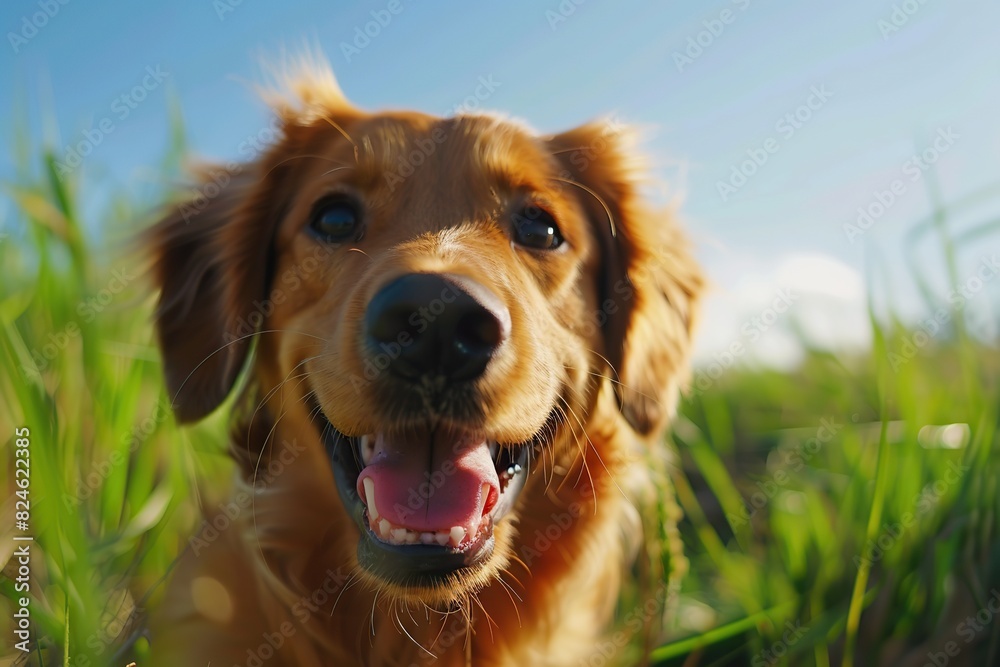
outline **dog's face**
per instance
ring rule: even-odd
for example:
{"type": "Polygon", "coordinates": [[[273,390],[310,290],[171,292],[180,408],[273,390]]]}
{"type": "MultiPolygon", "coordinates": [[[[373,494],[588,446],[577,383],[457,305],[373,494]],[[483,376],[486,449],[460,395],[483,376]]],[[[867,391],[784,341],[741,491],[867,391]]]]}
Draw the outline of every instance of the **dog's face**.
{"type": "MultiPolygon", "coordinates": [[[[232,388],[255,332],[258,340],[253,369],[256,398],[274,421],[288,419],[313,431],[326,450],[342,505],[330,520],[340,531],[345,560],[355,560],[365,576],[405,597],[443,603],[487,585],[517,550],[517,514],[533,510],[517,502],[526,484],[544,485],[541,467],[572,464],[600,439],[588,437],[601,387],[613,382],[621,413],[605,416],[645,437],[662,429],[670,396],[684,373],[698,273],[671,221],[643,208],[615,126],[589,126],[555,137],[537,137],[519,125],[483,115],[440,119],[417,113],[366,114],[349,106],[333,88],[319,94],[314,87],[297,110],[281,109],[284,136],[259,160],[211,177],[220,187],[179,208],[153,231],[157,272],[163,291],[157,317],[168,382],[180,420],[193,421],[213,410],[232,388]]],[[[597,452],[597,457],[621,458],[621,452],[597,452]]]]}

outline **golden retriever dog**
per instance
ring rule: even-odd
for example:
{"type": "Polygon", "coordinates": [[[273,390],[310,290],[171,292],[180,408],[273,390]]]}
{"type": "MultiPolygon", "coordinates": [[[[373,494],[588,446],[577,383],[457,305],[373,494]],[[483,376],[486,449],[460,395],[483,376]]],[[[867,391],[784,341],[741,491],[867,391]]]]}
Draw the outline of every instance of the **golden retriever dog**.
{"type": "Polygon", "coordinates": [[[557,135],[539,136],[520,123],[481,113],[442,118],[410,111],[367,113],[348,103],[328,69],[314,66],[287,77],[284,92],[270,98],[281,131],[252,161],[203,171],[196,192],[176,204],[146,236],[160,293],[155,319],[167,383],[178,422],[196,422],[233,394],[231,451],[238,465],[235,488],[182,555],[149,624],[154,664],[175,666],[330,665],[571,665],[592,658],[614,617],[618,591],[637,553],[636,479],[644,478],[646,454],[660,447],[679,390],[687,382],[691,333],[704,280],[673,217],[644,203],[642,175],[625,134],[613,125],[594,123],[557,135]]]}

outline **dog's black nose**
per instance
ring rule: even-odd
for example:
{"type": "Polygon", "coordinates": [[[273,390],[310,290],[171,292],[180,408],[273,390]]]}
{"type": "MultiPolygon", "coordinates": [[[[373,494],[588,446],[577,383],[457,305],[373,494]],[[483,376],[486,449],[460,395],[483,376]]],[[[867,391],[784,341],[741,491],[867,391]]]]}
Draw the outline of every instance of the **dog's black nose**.
{"type": "Polygon", "coordinates": [[[370,301],[365,316],[366,331],[373,363],[379,371],[385,369],[398,377],[410,380],[439,376],[451,381],[471,380],[481,375],[492,357],[510,335],[510,313],[496,295],[483,286],[467,278],[446,274],[408,274],[397,279],[382,288],[370,301]]]}

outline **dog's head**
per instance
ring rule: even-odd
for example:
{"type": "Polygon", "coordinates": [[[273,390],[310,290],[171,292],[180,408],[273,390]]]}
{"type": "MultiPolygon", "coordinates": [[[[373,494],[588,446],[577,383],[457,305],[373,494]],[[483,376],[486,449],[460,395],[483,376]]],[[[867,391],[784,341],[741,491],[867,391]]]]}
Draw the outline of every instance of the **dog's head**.
{"type": "Polygon", "coordinates": [[[196,197],[178,205],[151,233],[157,279],[162,289],[156,320],[169,390],[180,422],[196,421],[215,409],[232,389],[257,338],[252,370],[253,401],[276,422],[311,430],[313,442],[325,447],[342,504],[329,518],[343,527],[341,539],[366,575],[404,595],[445,601],[481,587],[506,564],[516,544],[518,497],[525,485],[543,484],[540,462],[568,464],[607,440],[592,432],[600,391],[613,392],[613,413],[603,421],[652,440],[661,434],[677,385],[684,379],[699,273],[670,217],[650,211],[640,198],[635,171],[621,128],[612,123],[590,125],[556,136],[538,137],[519,124],[480,114],[441,118],[411,112],[365,113],[348,104],[331,78],[320,75],[298,81],[295,104],[277,103],[280,136],[255,160],[204,174],[196,197]]]}

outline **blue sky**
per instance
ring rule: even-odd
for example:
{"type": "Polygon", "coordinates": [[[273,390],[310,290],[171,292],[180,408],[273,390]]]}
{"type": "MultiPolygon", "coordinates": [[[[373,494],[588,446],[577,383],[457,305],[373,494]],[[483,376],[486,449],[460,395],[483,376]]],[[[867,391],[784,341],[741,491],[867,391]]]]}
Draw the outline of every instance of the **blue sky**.
{"type": "MultiPolygon", "coordinates": [[[[481,76],[498,83],[483,106],[518,116],[540,131],[556,131],[612,112],[644,129],[643,147],[668,187],[659,197],[682,196],[684,218],[717,287],[707,315],[703,347],[709,352],[744,338],[737,332],[789,285],[804,295],[783,319],[801,324],[819,340],[864,342],[862,303],[872,262],[892,280],[893,305],[919,318],[918,301],[905,275],[900,247],[907,229],[930,213],[927,185],[936,185],[947,203],[1000,183],[1000,39],[1000,3],[968,0],[849,0],[837,3],[747,0],[680,2],[517,0],[501,3],[424,2],[409,0],[340,3],[207,0],[171,4],[38,0],[0,5],[0,88],[8,102],[0,107],[0,136],[5,148],[13,138],[15,108],[26,109],[32,138],[53,137],[57,146],[72,146],[109,121],[113,127],[80,166],[83,183],[128,185],[149,180],[168,142],[168,89],[181,103],[192,146],[201,157],[237,159],[241,142],[267,126],[268,113],[247,84],[261,80],[260,59],[318,44],[325,51],[346,94],[362,108],[409,107],[445,115],[475,91],[481,76]],[[897,180],[897,194],[861,235],[848,232],[860,208],[877,211],[897,180]],[[386,22],[363,48],[344,53],[374,12],[386,22]],[[123,116],[123,100],[146,77],[147,88],[123,116]],[[927,148],[935,162],[927,170],[910,159],[927,148]],[[163,83],[146,74],[159,68],[163,83]]],[[[1000,215],[1000,192],[951,220],[959,231],[1000,215]]],[[[1000,249],[993,235],[963,249],[958,274],[972,275],[983,258],[1000,249]]],[[[779,359],[790,339],[769,331],[753,352],[779,359]]],[[[933,243],[918,249],[920,270],[934,281],[942,276],[933,243]]],[[[987,303],[998,291],[994,283],[968,316],[981,318],[983,336],[994,336],[987,303]]],[[[15,168],[10,150],[0,150],[0,178],[9,178],[15,168]]]]}

